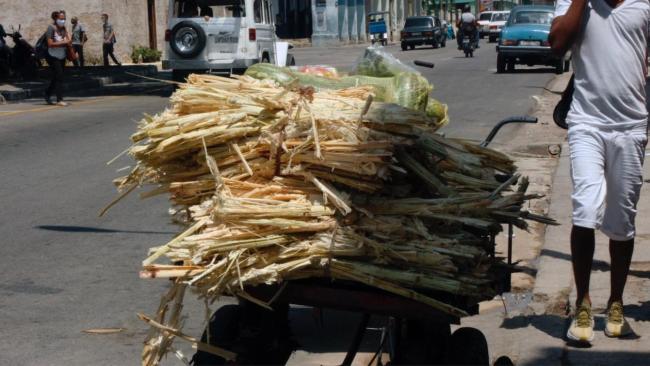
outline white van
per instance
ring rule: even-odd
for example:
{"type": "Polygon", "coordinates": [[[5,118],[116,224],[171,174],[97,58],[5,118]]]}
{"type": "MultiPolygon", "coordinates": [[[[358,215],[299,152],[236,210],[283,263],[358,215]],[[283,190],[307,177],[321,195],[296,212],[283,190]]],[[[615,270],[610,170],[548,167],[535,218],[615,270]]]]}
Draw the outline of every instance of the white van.
{"type": "Polygon", "coordinates": [[[286,42],[284,49],[278,47],[272,13],[271,0],[169,0],[168,29],[165,34],[167,44],[163,60],[163,69],[172,69],[174,80],[181,81],[190,73],[206,73],[227,74],[241,72],[254,63],[265,62],[278,64],[281,58],[286,59],[286,64],[290,65],[295,64],[292,56],[286,56],[286,42]]]}

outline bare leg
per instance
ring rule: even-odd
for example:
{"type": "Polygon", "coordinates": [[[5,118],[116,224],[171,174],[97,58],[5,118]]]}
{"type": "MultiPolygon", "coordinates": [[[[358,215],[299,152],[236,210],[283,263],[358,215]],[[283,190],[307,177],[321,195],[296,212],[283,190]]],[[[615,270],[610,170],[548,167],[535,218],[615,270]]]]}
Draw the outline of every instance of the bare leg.
{"type": "Polygon", "coordinates": [[[576,286],[577,294],[576,306],[578,306],[585,300],[591,303],[589,295],[589,285],[595,247],[595,236],[594,229],[591,229],[573,225],[571,236],[571,255],[575,282],[576,286]]]}
{"type": "Polygon", "coordinates": [[[615,301],[618,301],[622,303],[622,297],[630,266],[633,253],[634,243],[634,239],[626,241],[618,241],[610,240],[609,247],[611,262],[611,293],[608,305],[615,301]]]}

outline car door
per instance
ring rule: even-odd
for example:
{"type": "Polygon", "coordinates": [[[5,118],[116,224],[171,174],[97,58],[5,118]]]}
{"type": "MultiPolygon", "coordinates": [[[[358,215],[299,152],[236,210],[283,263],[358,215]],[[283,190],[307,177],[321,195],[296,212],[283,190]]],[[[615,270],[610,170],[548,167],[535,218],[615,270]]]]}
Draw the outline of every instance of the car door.
{"type": "Polygon", "coordinates": [[[256,30],[256,34],[258,49],[258,54],[261,62],[263,59],[265,54],[268,55],[268,61],[271,63],[275,63],[275,52],[274,48],[275,36],[275,29],[272,19],[271,4],[270,0],[255,0],[253,6],[254,14],[253,12],[254,26],[256,30]]]}

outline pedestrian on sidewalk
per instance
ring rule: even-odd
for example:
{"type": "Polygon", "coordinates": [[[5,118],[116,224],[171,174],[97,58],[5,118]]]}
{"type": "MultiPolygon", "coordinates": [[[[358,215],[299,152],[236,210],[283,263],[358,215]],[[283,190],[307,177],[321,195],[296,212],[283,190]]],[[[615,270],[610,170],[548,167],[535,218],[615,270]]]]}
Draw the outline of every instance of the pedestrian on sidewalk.
{"type": "Polygon", "coordinates": [[[46,35],[48,50],[46,57],[47,62],[51,71],[51,81],[49,86],[46,91],[45,99],[48,104],[55,104],[51,99],[52,95],[56,94],[56,105],[61,106],[69,105],[63,101],[63,78],[66,59],[66,52],[67,48],[71,43],[71,39],[65,27],[66,19],[65,13],[60,11],[55,11],[50,15],[54,23],[47,28],[46,35]]]}
{"type": "Polygon", "coordinates": [[[83,25],[79,23],[77,16],[71,18],[72,28],[72,45],[75,52],[77,53],[78,57],[77,59],[73,61],[74,65],[77,67],[81,66],[82,68],[84,65],[84,46],[87,41],[86,29],[83,25]]]}
{"type": "Polygon", "coordinates": [[[116,65],[121,66],[121,63],[117,59],[114,54],[114,45],[116,42],[116,38],[114,29],[111,23],[108,22],[108,14],[104,13],[101,17],[102,17],[103,29],[103,56],[104,66],[107,67],[109,66],[109,55],[113,61],[116,65]]]}
{"type": "Polygon", "coordinates": [[[624,336],[632,331],[623,314],[623,294],[634,248],[636,207],[642,184],[642,168],[647,140],[647,118],[645,84],[647,71],[646,60],[650,19],[650,5],[647,0],[558,0],[549,38],[553,50],[560,55],[571,49],[575,79],[575,87],[571,107],[567,117],[573,192],[573,226],[571,234],[572,263],[577,294],[575,315],[566,336],[572,341],[591,342],[594,336],[589,284],[595,246],[595,229],[599,229],[609,237],[609,249],[611,260],[611,288],[607,309],[605,335],[611,337],[624,336]]]}

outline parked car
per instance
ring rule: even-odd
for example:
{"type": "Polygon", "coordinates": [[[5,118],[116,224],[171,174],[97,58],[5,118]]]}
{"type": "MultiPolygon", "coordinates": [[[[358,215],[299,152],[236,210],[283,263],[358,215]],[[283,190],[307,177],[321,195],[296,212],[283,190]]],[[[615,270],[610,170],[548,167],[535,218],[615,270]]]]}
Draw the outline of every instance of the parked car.
{"type": "Polygon", "coordinates": [[[442,29],[441,22],[439,18],[432,16],[418,16],[414,17],[408,17],[405,22],[404,28],[401,32],[401,47],[404,52],[408,48],[413,49],[417,46],[424,45],[430,45],[434,48],[442,47],[446,47],[447,31],[442,29]]]}
{"type": "Polygon", "coordinates": [[[271,0],[169,0],[168,27],[164,37],[167,43],[162,64],[164,69],[172,69],[174,80],[181,81],[190,73],[206,73],[228,74],[242,71],[253,64],[263,62],[279,64],[285,59],[287,65],[295,64],[292,54],[286,55],[287,45],[277,41],[271,7],[271,0]]]}
{"type": "Polygon", "coordinates": [[[488,37],[490,43],[496,42],[500,35],[501,31],[503,27],[506,23],[509,17],[510,11],[494,11],[492,15],[491,19],[489,23],[489,30],[488,37]]]}
{"type": "Polygon", "coordinates": [[[552,52],[548,38],[554,13],[554,8],[550,6],[522,5],[512,9],[508,20],[501,32],[501,38],[497,46],[497,72],[514,71],[516,63],[530,66],[537,65],[555,66],[556,73],[560,74],[568,70],[570,63],[570,52],[562,56],[557,56],[552,52]]]}
{"type": "Polygon", "coordinates": [[[479,36],[482,40],[485,36],[489,34],[489,24],[491,20],[493,12],[494,11],[487,11],[479,13],[478,20],[477,20],[479,31],[479,36]]]}

